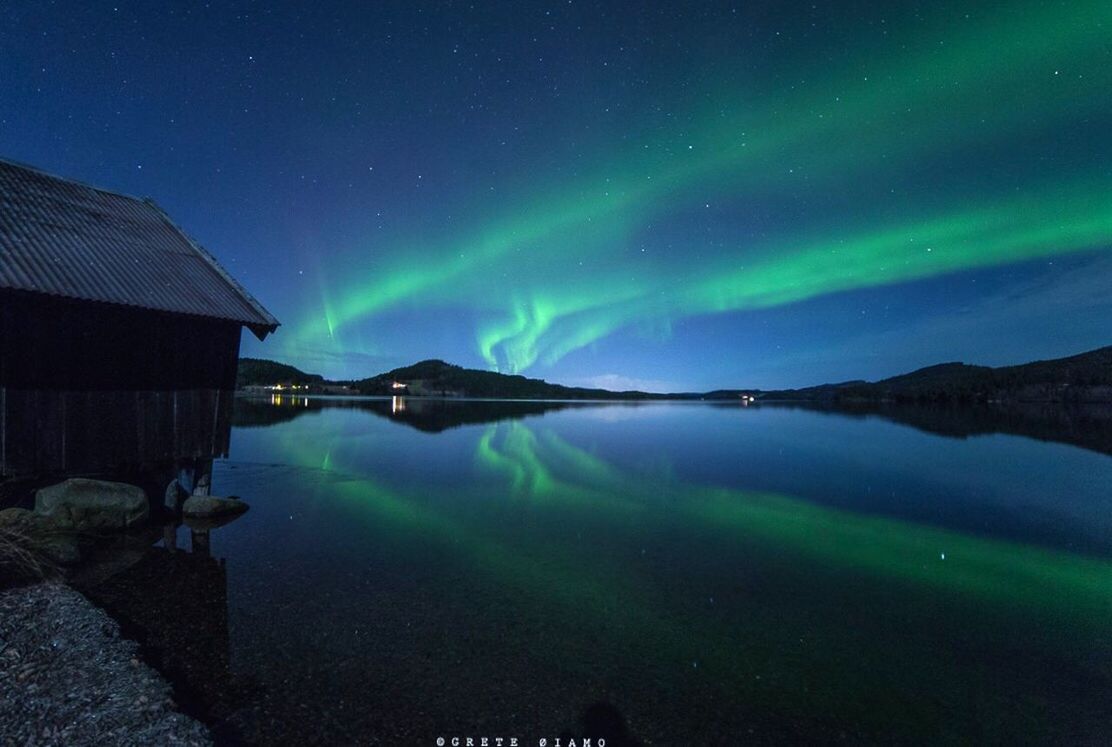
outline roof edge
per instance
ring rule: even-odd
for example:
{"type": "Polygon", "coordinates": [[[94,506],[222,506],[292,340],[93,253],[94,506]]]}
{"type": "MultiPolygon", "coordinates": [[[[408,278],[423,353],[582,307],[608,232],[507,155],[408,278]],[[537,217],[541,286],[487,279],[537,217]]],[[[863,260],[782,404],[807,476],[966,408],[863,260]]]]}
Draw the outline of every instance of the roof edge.
{"type": "Polygon", "coordinates": [[[141,200],[156,210],[163,220],[188,242],[191,247],[211,266],[213,270],[251,305],[268,323],[264,324],[243,323],[262,341],[268,333],[272,333],[280,326],[280,322],[248,291],[226,271],[214,257],[179,226],[158,203],[149,197],[141,200]]]}
{"type": "Polygon", "coordinates": [[[150,199],[102,187],[77,179],[55,173],[34,165],[25,163],[8,157],[0,156],[0,162],[36,173],[49,178],[80,186],[98,192],[139,202],[143,202],[150,199]]]}
{"type": "Polygon", "coordinates": [[[0,286],[0,300],[7,294],[40,302],[47,301],[77,305],[90,305],[120,309],[149,314],[162,315],[188,319],[211,323],[234,325],[247,328],[261,340],[276,330],[280,323],[273,325],[260,324],[199,313],[150,307],[126,302],[81,298],[50,292],[0,286]]]}

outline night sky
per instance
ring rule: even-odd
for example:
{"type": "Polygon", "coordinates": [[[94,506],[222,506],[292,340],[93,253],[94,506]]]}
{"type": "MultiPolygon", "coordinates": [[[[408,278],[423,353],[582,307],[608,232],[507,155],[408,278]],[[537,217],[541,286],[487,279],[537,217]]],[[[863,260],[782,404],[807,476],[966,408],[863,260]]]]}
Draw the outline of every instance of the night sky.
{"type": "Polygon", "coordinates": [[[792,386],[889,375],[947,359],[996,365],[1066,355],[1112,342],[1112,2],[759,2],[269,3],[8,3],[0,4],[0,155],[111,189],[154,198],[284,323],[264,344],[246,334],[242,354],[275,358],[334,377],[360,377],[430,357],[570,384],[663,390],[792,386]]]}

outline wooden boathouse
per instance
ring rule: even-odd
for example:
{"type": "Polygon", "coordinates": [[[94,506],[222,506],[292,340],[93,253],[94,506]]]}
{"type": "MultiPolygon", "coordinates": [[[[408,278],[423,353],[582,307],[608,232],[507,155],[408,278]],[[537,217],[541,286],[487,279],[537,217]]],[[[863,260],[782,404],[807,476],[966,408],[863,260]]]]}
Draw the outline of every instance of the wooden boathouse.
{"type": "Polygon", "coordinates": [[[185,234],[152,200],[131,197],[61,178],[21,164],[0,160],[0,484],[11,478],[49,479],[77,475],[169,474],[190,473],[204,478],[213,458],[227,455],[241,330],[244,326],[262,340],[280,324],[202,248],[185,234]]]}

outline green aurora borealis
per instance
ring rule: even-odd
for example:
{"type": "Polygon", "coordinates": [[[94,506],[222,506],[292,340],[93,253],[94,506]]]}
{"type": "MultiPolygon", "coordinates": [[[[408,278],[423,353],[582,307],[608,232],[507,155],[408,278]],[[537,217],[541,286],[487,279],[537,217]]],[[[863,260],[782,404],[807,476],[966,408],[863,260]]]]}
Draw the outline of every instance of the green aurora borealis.
{"type": "Polygon", "coordinates": [[[474,201],[474,216],[486,216],[435,241],[368,243],[365,251],[377,256],[373,273],[346,267],[339,280],[320,283],[320,304],[290,326],[288,345],[312,347],[324,339],[341,352],[354,344],[353,328],[375,329],[376,319],[398,308],[447,313],[467,308],[475,319],[473,348],[490,367],[514,373],[548,365],[625,329],[668,329],[676,320],[794,304],[811,298],[1109,248],[1112,237],[1112,187],[1105,143],[1091,145],[1091,157],[1050,157],[1062,130],[1108,120],[1112,70],[1108,62],[1112,6],[1104,1],[998,7],[957,16],[947,7],[900,44],[865,43],[830,64],[816,51],[815,59],[789,59],[791,70],[770,80],[723,77],[683,118],[686,125],[595,144],[596,159],[578,173],[560,178],[539,173],[517,181],[509,199],[474,201]],[[653,243],[656,225],[677,224],[683,241],[664,251],[653,243]],[[744,216],[739,222],[723,218],[723,211],[744,216]],[[729,227],[707,227],[722,219],[729,227]]]}
{"type": "Polygon", "coordinates": [[[245,335],[243,355],[276,359],[336,379],[361,378],[430,357],[573,385],[684,391],[750,387],[773,388],[887,376],[944,361],[1004,365],[1064,356],[1107,345],[1112,293],[1112,5],[1103,0],[960,0],[839,3],[786,2],[472,3],[273,4],[264,14],[212,6],[189,13],[162,13],[153,5],[44,4],[18,1],[0,10],[0,126],[5,156],[89,183],[155,199],[283,323],[265,343],[245,335]]]}

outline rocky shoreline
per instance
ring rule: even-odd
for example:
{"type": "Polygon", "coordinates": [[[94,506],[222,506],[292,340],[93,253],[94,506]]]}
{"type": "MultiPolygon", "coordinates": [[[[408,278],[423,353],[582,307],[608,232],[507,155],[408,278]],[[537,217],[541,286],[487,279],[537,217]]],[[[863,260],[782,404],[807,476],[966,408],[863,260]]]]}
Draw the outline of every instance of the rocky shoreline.
{"type": "Polygon", "coordinates": [[[0,733],[4,745],[65,745],[102,743],[117,745],[211,745],[209,731],[200,723],[180,713],[172,698],[172,688],[159,674],[140,661],[137,643],[121,637],[118,624],[76,591],[62,584],[47,582],[0,592],[0,733]]]}
{"type": "MultiPolygon", "coordinates": [[[[0,746],[97,744],[128,745],[212,745],[211,733],[204,725],[180,712],[172,697],[173,688],[162,675],[141,661],[137,642],[121,637],[120,625],[101,608],[61,580],[119,571],[135,561],[134,548],[148,546],[158,528],[152,520],[152,506],[143,490],[130,484],[75,478],[36,491],[33,508],[11,507],[0,510],[0,746]]],[[[209,496],[185,496],[175,490],[169,505],[153,507],[168,527],[184,522],[202,536],[242,514],[248,507],[239,500],[209,496]]]]}

